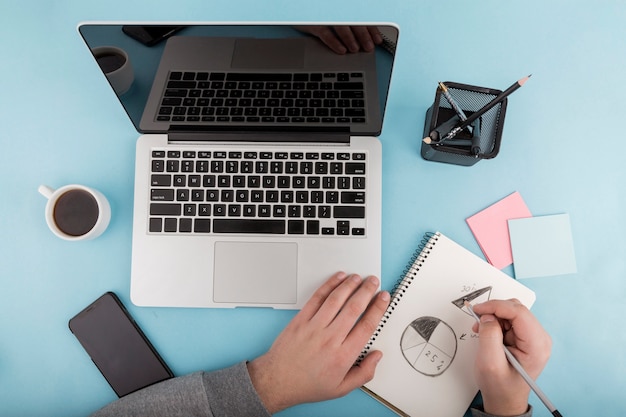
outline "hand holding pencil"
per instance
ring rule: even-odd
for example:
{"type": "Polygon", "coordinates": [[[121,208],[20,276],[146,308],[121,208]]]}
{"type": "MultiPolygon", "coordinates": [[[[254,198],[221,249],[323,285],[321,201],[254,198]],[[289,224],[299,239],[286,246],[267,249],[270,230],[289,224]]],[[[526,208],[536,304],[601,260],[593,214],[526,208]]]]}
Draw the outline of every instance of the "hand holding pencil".
{"type": "MultiPolygon", "coordinates": [[[[486,412],[498,415],[523,414],[527,411],[529,394],[531,387],[520,371],[532,379],[531,384],[538,377],[549,359],[552,343],[551,338],[531,312],[517,300],[492,300],[472,307],[476,314],[480,316],[480,323],[475,324],[474,331],[479,333],[479,350],[475,364],[477,382],[481,391],[486,412]],[[507,358],[507,350],[509,355],[514,355],[512,359],[507,358]]],[[[559,411],[549,410],[555,415],[559,411]]]]}

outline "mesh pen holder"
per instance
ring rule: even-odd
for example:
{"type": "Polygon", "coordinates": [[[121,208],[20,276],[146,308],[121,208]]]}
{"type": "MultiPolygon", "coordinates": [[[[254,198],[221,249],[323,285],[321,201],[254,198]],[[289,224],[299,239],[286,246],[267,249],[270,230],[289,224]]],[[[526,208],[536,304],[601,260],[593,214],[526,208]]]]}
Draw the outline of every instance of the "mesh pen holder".
{"type": "MultiPolygon", "coordinates": [[[[426,160],[466,166],[471,166],[483,159],[490,159],[495,157],[499,150],[507,102],[507,98],[503,100],[473,122],[469,127],[458,133],[455,137],[440,143],[427,144],[421,141],[421,156],[426,160]]],[[[443,137],[461,122],[455,110],[442,93],[441,89],[437,88],[435,100],[432,106],[427,110],[423,134],[422,138],[430,135],[432,131],[437,131],[440,137],[443,137]]],[[[445,82],[449,93],[468,118],[495,98],[502,91],[492,89],[450,82],[445,82]]]]}

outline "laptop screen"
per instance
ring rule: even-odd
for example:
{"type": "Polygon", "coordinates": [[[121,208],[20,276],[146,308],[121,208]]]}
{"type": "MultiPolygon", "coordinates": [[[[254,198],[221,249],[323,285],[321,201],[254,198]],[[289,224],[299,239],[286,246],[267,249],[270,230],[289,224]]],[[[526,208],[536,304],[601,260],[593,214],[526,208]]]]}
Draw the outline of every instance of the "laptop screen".
{"type": "Polygon", "coordinates": [[[79,26],[80,33],[137,130],[143,133],[182,131],[241,130],[297,130],[345,131],[355,134],[378,135],[381,129],[398,37],[397,27],[388,25],[195,24],[166,25],[89,23],[79,26]]]}

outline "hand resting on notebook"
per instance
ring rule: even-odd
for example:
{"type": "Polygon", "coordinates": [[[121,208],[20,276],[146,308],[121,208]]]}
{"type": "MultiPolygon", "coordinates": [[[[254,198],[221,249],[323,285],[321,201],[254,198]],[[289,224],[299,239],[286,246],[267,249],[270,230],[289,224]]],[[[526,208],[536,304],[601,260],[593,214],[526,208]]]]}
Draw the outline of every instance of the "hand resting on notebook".
{"type": "Polygon", "coordinates": [[[371,276],[363,280],[357,275],[348,275],[341,272],[334,275],[322,285],[278,337],[268,352],[247,365],[254,386],[266,408],[272,413],[297,404],[325,400],[342,396],[359,387],[372,378],[376,365],[382,356],[381,352],[371,352],[359,366],[352,365],[376,328],[389,303],[389,293],[381,292],[376,295],[379,279],[371,276]]]}
{"type": "Polygon", "coordinates": [[[474,324],[474,331],[479,332],[479,350],[475,365],[477,382],[482,394],[484,411],[496,415],[516,415],[525,413],[528,407],[528,399],[530,387],[506,359],[502,345],[504,343],[532,378],[536,379],[544,368],[549,358],[551,349],[551,338],[531,312],[516,299],[509,300],[492,300],[474,306],[474,312],[480,316],[480,324],[474,324]]]}

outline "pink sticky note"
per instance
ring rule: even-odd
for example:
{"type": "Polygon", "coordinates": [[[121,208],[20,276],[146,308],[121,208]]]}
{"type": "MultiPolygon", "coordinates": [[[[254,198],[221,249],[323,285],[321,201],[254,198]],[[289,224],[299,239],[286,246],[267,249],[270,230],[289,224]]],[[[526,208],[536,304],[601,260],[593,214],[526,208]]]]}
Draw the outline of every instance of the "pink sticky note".
{"type": "Polygon", "coordinates": [[[526,218],[533,217],[522,198],[519,192],[515,192],[485,209],[466,219],[466,221],[473,233],[487,260],[496,268],[501,269],[513,263],[511,246],[508,225],[508,219],[526,218]]]}

